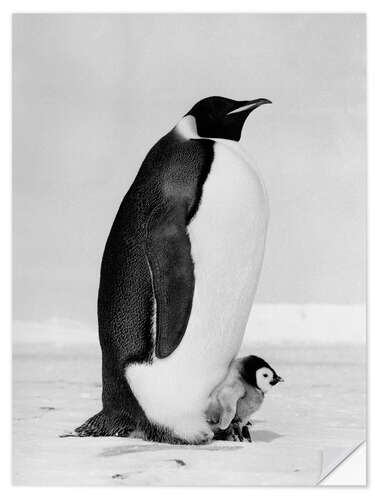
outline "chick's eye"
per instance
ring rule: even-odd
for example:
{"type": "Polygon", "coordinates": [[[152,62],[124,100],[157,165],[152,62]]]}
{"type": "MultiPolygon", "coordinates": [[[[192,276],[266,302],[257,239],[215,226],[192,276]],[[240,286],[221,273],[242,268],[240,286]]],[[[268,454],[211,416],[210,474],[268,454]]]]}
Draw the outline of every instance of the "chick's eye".
{"type": "Polygon", "coordinates": [[[268,374],[263,374],[263,377],[267,378],[268,376],[268,374]]]}

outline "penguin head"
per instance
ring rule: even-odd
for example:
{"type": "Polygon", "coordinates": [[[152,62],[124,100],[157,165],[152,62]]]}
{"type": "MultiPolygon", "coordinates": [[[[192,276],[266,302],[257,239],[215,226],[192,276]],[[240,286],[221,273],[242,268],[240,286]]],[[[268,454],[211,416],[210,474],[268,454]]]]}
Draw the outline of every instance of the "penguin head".
{"type": "Polygon", "coordinates": [[[250,113],[263,104],[272,103],[267,99],[261,98],[248,101],[239,101],[217,96],[213,96],[204,99],[195,104],[193,107],[185,116],[193,116],[195,120],[197,131],[200,137],[222,138],[236,141],[240,140],[243,126],[250,113]]]}
{"type": "Polygon", "coordinates": [[[276,384],[284,381],[266,361],[254,355],[243,358],[240,370],[240,373],[245,382],[252,386],[257,388],[265,393],[276,384]]]}

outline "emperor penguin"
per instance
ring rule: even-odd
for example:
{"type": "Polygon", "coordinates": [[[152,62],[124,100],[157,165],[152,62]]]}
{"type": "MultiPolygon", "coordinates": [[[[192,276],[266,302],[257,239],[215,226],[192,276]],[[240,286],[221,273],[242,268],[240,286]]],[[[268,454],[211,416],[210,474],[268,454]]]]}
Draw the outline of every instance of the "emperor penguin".
{"type": "Polygon", "coordinates": [[[141,436],[146,439],[174,443],[196,444],[209,441],[213,434],[205,415],[209,394],[224,378],[240,347],[257,286],[264,253],[268,214],[267,199],[263,183],[239,145],[242,129],[246,119],[256,108],[271,101],[264,98],[240,101],[213,95],[196,103],[177,125],[151,148],[121,204],[109,234],[102,259],[98,300],[98,319],[100,343],[102,351],[102,410],[76,429],[78,436],[95,435],[141,436]]]}

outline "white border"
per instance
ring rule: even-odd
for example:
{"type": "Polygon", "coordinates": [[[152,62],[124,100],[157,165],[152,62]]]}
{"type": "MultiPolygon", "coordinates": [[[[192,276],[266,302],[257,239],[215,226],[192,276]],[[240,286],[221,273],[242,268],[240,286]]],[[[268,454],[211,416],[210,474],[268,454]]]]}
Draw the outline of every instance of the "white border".
{"type": "MultiPolygon", "coordinates": [[[[11,305],[9,292],[11,255],[9,242],[11,233],[10,216],[10,194],[11,172],[10,168],[11,146],[10,124],[11,82],[10,75],[11,53],[11,41],[10,19],[12,12],[299,12],[366,12],[368,23],[368,89],[375,89],[374,66],[371,61],[374,57],[374,1],[340,1],[320,0],[299,2],[295,1],[265,1],[257,2],[233,0],[224,4],[217,1],[191,0],[178,2],[166,1],[153,2],[141,0],[130,2],[122,0],[90,1],[71,0],[59,1],[3,1],[0,8],[0,43],[2,76],[0,80],[1,110],[1,143],[0,196],[1,232],[4,237],[0,246],[2,344],[0,364],[2,387],[2,410],[0,414],[2,435],[0,474],[3,498],[13,498],[25,495],[29,498],[47,499],[52,495],[57,499],[67,495],[75,497],[89,494],[90,498],[100,498],[107,493],[101,488],[12,488],[10,484],[11,418],[10,410],[11,406],[10,376],[11,372],[10,311],[11,305]]],[[[129,488],[124,490],[121,488],[110,491],[114,495],[151,496],[164,499],[177,495],[183,498],[191,495],[208,497],[213,496],[218,499],[230,496],[241,496],[256,495],[257,499],[274,493],[292,500],[299,498],[302,493],[299,488],[277,488],[277,493],[271,488],[226,488],[152,488],[129,488]]],[[[370,170],[375,167],[373,160],[373,144],[369,144],[369,221],[369,255],[373,254],[375,247],[374,242],[375,228],[373,218],[374,203],[370,197],[375,195],[374,184],[374,175],[370,170]]],[[[354,495],[369,495],[371,488],[363,489],[342,488],[338,492],[343,499],[350,498],[354,495]]],[[[325,497],[332,495],[331,488],[304,489],[303,494],[307,498],[316,493],[325,497]]],[[[370,93],[369,98],[369,139],[375,137],[373,128],[374,106],[370,93]]],[[[370,284],[374,282],[374,270],[370,267],[370,284]]],[[[370,296],[369,317],[374,304],[370,296]]],[[[370,399],[370,411],[373,415],[373,400],[370,399]]],[[[373,344],[369,338],[369,345],[373,355],[373,344]]]]}

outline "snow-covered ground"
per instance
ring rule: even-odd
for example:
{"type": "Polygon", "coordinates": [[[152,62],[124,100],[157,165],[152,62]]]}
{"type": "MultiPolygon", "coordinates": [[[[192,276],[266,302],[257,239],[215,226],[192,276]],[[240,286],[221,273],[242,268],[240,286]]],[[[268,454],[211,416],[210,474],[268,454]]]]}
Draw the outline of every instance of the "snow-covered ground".
{"type": "Polygon", "coordinates": [[[363,306],[322,306],[262,305],[254,308],[242,348],[244,354],[257,354],[265,358],[287,380],[267,395],[264,405],[254,418],[253,443],[214,442],[205,446],[173,446],[123,438],[59,438],[60,434],[69,432],[100,408],[100,352],[95,332],[74,323],[52,321],[42,324],[15,323],[14,332],[13,393],[13,482],[18,485],[305,485],[316,484],[325,473],[332,456],[350,451],[365,438],[366,349],[364,344],[365,314],[363,306]]]}

